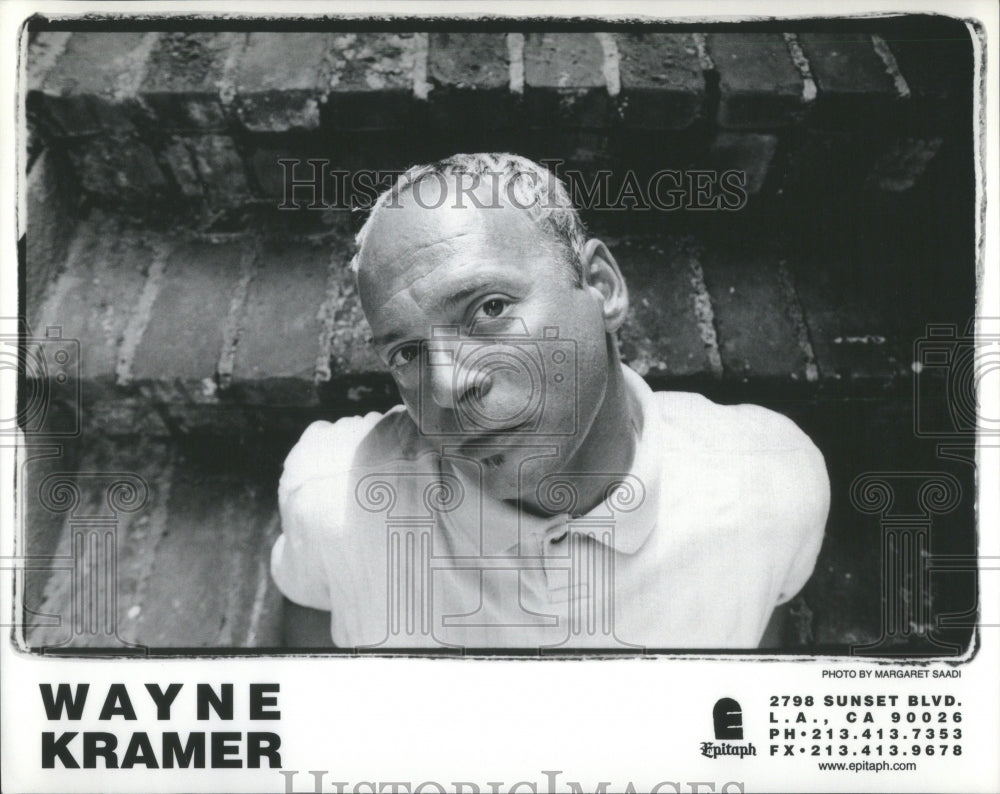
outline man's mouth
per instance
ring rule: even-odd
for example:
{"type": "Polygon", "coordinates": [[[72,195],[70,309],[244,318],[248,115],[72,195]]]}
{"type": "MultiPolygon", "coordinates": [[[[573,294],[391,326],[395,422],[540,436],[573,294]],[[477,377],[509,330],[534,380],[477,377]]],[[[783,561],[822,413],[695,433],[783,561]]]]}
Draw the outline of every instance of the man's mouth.
{"type": "Polygon", "coordinates": [[[498,451],[508,449],[512,446],[511,441],[520,436],[522,432],[527,426],[529,422],[524,422],[509,427],[496,430],[490,430],[462,440],[460,444],[462,451],[474,457],[484,458],[496,455],[498,451]]]}

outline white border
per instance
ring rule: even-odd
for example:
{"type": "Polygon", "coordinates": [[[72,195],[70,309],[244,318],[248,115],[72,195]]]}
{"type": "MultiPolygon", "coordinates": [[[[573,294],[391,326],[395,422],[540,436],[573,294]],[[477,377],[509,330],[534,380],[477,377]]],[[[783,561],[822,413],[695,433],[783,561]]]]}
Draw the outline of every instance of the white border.
{"type": "MultiPolygon", "coordinates": [[[[1000,741],[1000,632],[984,628],[975,660],[964,665],[961,683],[894,684],[820,680],[822,669],[871,669],[871,661],[844,659],[803,663],[762,659],[749,663],[737,657],[547,661],[351,658],[226,658],[215,660],[160,659],[133,661],[35,658],[14,652],[7,641],[0,642],[0,753],[4,791],[283,791],[283,781],[273,770],[33,772],[41,730],[71,730],[66,724],[46,726],[39,702],[37,681],[89,682],[98,694],[111,681],[125,682],[139,694],[145,681],[233,682],[240,694],[251,681],[280,681],[284,767],[299,771],[295,791],[312,791],[306,769],[329,770],[324,790],[333,791],[330,781],[472,781],[488,792],[487,781],[504,781],[503,791],[523,779],[546,791],[543,770],[562,770],[559,781],[580,780],[585,788],[609,780],[616,791],[631,781],[639,792],[661,781],[678,781],[686,792],[693,781],[742,781],[746,790],[999,791],[1000,777],[995,751],[1000,741]],[[924,762],[918,775],[845,776],[816,773],[814,762],[779,762],[766,756],[738,761],[700,759],[696,744],[711,737],[708,711],[717,696],[734,696],[744,705],[748,736],[766,753],[766,695],[871,692],[921,693],[959,692],[966,701],[966,756],[946,762],[924,762]]],[[[976,112],[988,122],[975,150],[986,162],[977,172],[988,200],[977,222],[982,264],[978,316],[1000,316],[997,220],[998,82],[993,45],[1000,31],[996,4],[985,2],[797,2],[794,7],[756,2],[716,2],[707,14],[705,3],[509,2],[503,5],[481,2],[274,3],[253,1],[240,3],[198,2],[102,3],[4,3],[0,8],[0,35],[2,128],[0,166],[7,188],[0,195],[0,316],[16,315],[15,179],[24,185],[24,129],[15,137],[17,32],[22,19],[34,12],[74,15],[92,11],[102,14],[172,13],[244,16],[297,16],[330,13],[413,16],[589,16],[705,20],[924,12],[981,20],[990,49],[985,81],[986,105],[976,95],[976,112]]],[[[998,449],[980,450],[980,556],[1000,556],[998,529],[998,449]]],[[[14,462],[10,447],[0,448],[0,507],[5,530],[12,526],[14,462]]],[[[1000,576],[981,576],[982,623],[1000,624],[1000,576]]],[[[11,573],[0,570],[0,615],[10,615],[11,573]]],[[[188,708],[168,729],[182,731],[204,729],[188,708]]],[[[245,702],[234,725],[209,724],[208,729],[267,729],[245,721],[245,702]]],[[[995,380],[984,382],[983,405],[1000,404],[995,380]]],[[[151,731],[160,730],[146,702],[140,709],[140,722],[151,731]]],[[[0,555],[11,556],[12,532],[4,531],[0,555]]],[[[6,379],[0,398],[7,406],[14,400],[6,379]]],[[[84,720],[79,729],[100,729],[94,720],[84,720]]]]}

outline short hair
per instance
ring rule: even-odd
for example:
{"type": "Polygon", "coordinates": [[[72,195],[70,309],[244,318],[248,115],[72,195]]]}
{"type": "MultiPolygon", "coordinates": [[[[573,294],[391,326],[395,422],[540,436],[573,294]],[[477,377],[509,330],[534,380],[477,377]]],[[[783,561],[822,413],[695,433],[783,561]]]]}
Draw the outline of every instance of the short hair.
{"type": "Polygon", "coordinates": [[[401,174],[393,185],[378,196],[365,222],[355,237],[356,251],[350,263],[351,270],[357,274],[364,245],[375,218],[382,212],[391,199],[395,200],[421,180],[429,177],[458,179],[467,176],[480,180],[489,177],[497,180],[495,196],[507,196],[508,201],[529,214],[534,222],[558,247],[568,260],[574,279],[581,285],[584,281],[582,254],[586,239],[586,229],[564,183],[549,169],[527,158],[509,153],[456,154],[435,162],[411,167],[401,174]]]}

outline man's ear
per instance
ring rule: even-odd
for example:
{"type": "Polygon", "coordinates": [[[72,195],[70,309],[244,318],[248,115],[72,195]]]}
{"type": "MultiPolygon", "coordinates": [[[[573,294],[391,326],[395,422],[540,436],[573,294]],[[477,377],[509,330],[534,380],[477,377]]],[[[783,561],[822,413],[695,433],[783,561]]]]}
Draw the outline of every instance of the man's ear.
{"type": "Polygon", "coordinates": [[[581,257],[581,261],[585,284],[600,300],[606,329],[608,333],[614,333],[624,322],[628,313],[629,301],[627,286],[616,262],[606,245],[598,239],[591,239],[585,245],[581,257]]]}

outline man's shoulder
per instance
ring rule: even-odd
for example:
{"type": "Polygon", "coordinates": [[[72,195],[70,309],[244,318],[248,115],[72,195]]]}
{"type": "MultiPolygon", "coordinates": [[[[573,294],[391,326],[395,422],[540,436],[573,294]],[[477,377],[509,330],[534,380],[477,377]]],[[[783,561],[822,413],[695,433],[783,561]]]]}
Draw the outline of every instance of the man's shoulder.
{"type": "Polygon", "coordinates": [[[701,394],[689,392],[655,392],[653,396],[660,421],[667,430],[668,447],[688,447],[693,450],[747,453],[759,452],[765,454],[816,449],[811,439],[788,417],[776,411],[749,403],[729,405],[716,403],[701,394]]]}
{"type": "Polygon", "coordinates": [[[663,428],[663,476],[670,478],[674,499],[666,503],[675,515],[684,506],[718,530],[726,526],[741,540],[728,548],[740,550],[747,565],[753,559],[752,548],[767,552],[758,561],[784,560],[792,574],[782,574],[786,595],[796,593],[812,570],[824,532],[830,501],[830,483],[824,456],[807,434],[791,419],[775,411],[751,404],[721,405],[695,393],[663,392],[654,394],[663,428]]]}
{"type": "Polygon", "coordinates": [[[345,417],[335,421],[317,421],[309,425],[286,458],[279,490],[286,493],[313,482],[329,484],[332,479],[342,479],[359,470],[393,465],[416,454],[419,440],[415,426],[401,405],[385,413],[371,412],[362,416],[345,417]]]}
{"type": "Polygon", "coordinates": [[[791,511],[824,510],[829,500],[829,480],[824,456],[809,436],[791,419],[778,412],[753,404],[722,405],[699,394],[680,392],[660,392],[654,394],[664,432],[664,457],[675,469],[680,460],[688,469],[698,469],[699,473],[691,472],[692,476],[731,482],[745,496],[753,495],[747,503],[769,504],[771,510],[779,500],[791,511]]]}

